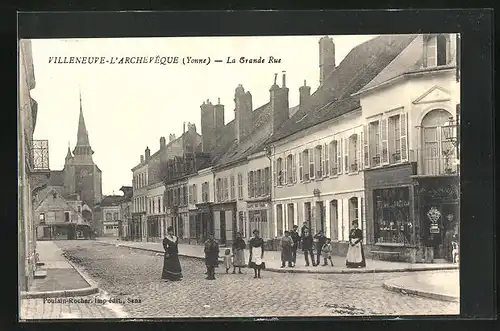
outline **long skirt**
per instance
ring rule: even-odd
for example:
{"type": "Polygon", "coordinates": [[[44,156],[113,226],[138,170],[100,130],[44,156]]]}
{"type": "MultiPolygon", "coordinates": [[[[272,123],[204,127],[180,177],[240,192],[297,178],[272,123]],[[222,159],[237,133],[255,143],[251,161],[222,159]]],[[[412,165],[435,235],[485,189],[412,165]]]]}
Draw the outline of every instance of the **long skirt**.
{"type": "Polygon", "coordinates": [[[292,262],[293,258],[292,253],[292,247],[283,247],[281,253],[281,261],[284,262],[292,262]]]}
{"type": "Polygon", "coordinates": [[[260,247],[253,247],[249,263],[249,267],[255,269],[265,269],[265,262],[261,260],[263,259],[261,258],[262,252],[262,248],[260,247]]]}
{"type": "Polygon", "coordinates": [[[170,256],[165,255],[164,259],[164,263],[162,275],[162,279],[173,280],[173,281],[180,280],[182,279],[183,275],[182,276],[182,271],[178,255],[168,255],[170,256]]]}
{"type": "Polygon", "coordinates": [[[363,247],[361,243],[362,242],[360,242],[353,246],[349,245],[349,246],[346,259],[346,266],[350,268],[366,267],[366,264],[363,247]]]}
{"type": "Polygon", "coordinates": [[[245,256],[244,250],[235,250],[234,253],[233,266],[236,267],[246,267],[245,256]]]}

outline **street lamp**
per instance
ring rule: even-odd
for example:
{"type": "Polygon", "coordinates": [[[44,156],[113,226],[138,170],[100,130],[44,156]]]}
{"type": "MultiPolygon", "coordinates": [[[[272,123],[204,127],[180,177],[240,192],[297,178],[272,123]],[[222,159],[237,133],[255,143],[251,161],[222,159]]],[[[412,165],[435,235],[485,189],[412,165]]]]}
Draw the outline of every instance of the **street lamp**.
{"type": "Polygon", "coordinates": [[[446,167],[445,171],[448,173],[452,173],[454,172],[449,164],[449,158],[453,156],[455,149],[457,152],[455,165],[458,166],[458,147],[459,143],[458,134],[458,123],[454,119],[454,118],[450,116],[448,122],[446,122],[442,128],[443,135],[447,142],[451,143],[453,147],[448,149],[443,149],[443,152],[442,152],[446,159],[446,167]]]}

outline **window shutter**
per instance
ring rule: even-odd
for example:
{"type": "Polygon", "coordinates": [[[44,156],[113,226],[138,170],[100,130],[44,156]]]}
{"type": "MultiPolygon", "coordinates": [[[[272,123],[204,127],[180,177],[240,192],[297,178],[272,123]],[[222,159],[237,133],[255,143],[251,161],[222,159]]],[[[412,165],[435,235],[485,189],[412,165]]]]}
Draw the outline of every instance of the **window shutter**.
{"type": "Polygon", "coordinates": [[[300,152],[298,153],[299,157],[299,181],[302,182],[303,180],[303,157],[302,152],[300,152]]]}
{"type": "Polygon", "coordinates": [[[403,162],[408,161],[408,151],[407,130],[407,113],[404,113],[400,115],[400,125],[401,125],[400,129],[401,157],[401,161],[403,162]]]}
{"type": "Polygon", "coordinates": [[[345,139],[344,137],[343,141],[344,147],[344,163],[345,173],[349,173],[349,166],[350,168],[349,159],[349,139],[345,139]]]}
{"type": "Polygon", "coordinates": [[[327,177],[329,174],[329,166],[330,168],[329,161],[329,144],[325,144],[323,145],[324,155],[324,164],[323,173],[323,177],[327,177]]]}
{"type": "Polygon", "coordinates": [[[337,142],[337,172],[338,174],[342,174],[343,170],[342,150],[343,146],[342,143],[342,139],[338,139],[337,142]]]}
{"type": "Polygon", "coordinates": [[[292,183],[296,183],[297,179],[295,178],[297,177],[296,174],[296,156],[294,153],[292,156],[292,183]]]}
{"type": "Polygon", "coordinates": [[[360,132],[358,136],[357,143],[357,151],[358,151],[357,155],[357,159],[356,164],[357,162],[358,171],[363,169],[363,132],[360,132]]]}
{"type": "Polygon", "coordinates": [[[389,163],[388,152],[388,141],[387,124],[387,120],[388,119],[384,118],[380,120],[380,124],[381,136],[380,134],[381,140],[381,164],[385,164],[389,163]]]}
{"type": "Polygon", "coordinates": [[[368,125],[364,125],[363,130],[363,141],[364,161],[364,168],[369,168],[370,166],[369,146],[369,142],[368,125]]]}
{"type": "Polygon", "coordinates": [[[289,160],[287,156],[284,156],[283,159],[286,162],[282,162],[282,168],[281,166],[282,172],[282,181],[283,185],[286,185],[287,183],[287,169],[289,164],[289,160]]]}
{"type": "Polygon", "coordinates": [[[273,162],[273,182],[274,186],[277,186],[277,162],[275,159],[273,162]]]}
{"type": "Polygon", "coordinates": [[[311,148],[310,150],[309,148],[309,179],[314,179],[315,177],[315,148],[311,148]]]}
{"type": "Polygon", "coordinates": [[[248,186],[247,191],[248,189],[248,195],[249,197],[253,197],[252,192],[252,188],[251,190],[252,184],[252,172],[248,172],[247,177],[248,175],[248,186]]]}

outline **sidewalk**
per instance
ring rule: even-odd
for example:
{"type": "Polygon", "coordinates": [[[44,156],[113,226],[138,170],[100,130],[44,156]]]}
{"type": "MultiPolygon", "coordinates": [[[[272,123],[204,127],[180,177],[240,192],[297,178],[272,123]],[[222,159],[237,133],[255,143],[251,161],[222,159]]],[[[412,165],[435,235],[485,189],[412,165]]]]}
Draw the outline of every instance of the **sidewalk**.
{"type": "MultiPolygon", "coordinates": [[[[433,263],[434,264],[415,264],[374,260],[368,259],[366,262],[366,268],[356,269],[349,269],[345,267],[345,257],[339,256],[332,256],[334,267],[329,266],[305,267],[303,254],[298,252],[297,259],[297,266],[293,268],[280,268],[281,264],[281,253],[277,251],[266,251],[264,258],[267,271],[286,273],[304,273],[327,274],[364,273],[401,272],[416,271],[443,270],[458,269],[458,265],[433,263]]],[[[165,252],[161,243],[124,241],[115,239],[101,238],[97,238],[96,243],[106,244],[150,251],[160,253],[165,252]]],[[[188,257],[199,258],[204,258],[203,246],[199,245],[179,244],[179,255],[188,257]]],[[[245,249],[245,258],[248,259],[249,255],[249,251],[245,249]]],[[[223,256],[222,248],[219,256],[223,256]]],[[[222,257],[218,260],[222,261],[222,257]]]]}
{"type": "Polygon", "coordinates": [[[457,302],[460,296],[459,274],[459,270],[451,270],[449,271],[433,272],[402,277],[397,278],[386,281],[383,285],[387,290],[430,298],[437,300],[457,302]]]}
{"type": "Polygon", "coordinates": [[[98,292],[98,288],[89,284],[89,282],[83,274],[71,263],[64,257],[61,249],[53,241],[39,241],[37,244],[37,251],[39,255],[39,261],[45,264],[36,269],[46,270],[46,277],[40,278],[35,278],[28,292],[21,291],[21,299],[48,298],[78,296],[83,296],[93,294],[98,292]]]}

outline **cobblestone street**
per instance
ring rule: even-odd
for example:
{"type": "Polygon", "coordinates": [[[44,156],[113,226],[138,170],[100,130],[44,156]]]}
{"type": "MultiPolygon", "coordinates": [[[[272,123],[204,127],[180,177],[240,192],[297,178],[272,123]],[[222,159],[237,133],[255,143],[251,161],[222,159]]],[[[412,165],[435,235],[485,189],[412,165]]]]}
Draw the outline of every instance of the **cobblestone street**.
{"type": "Polygon", "coordinates": [[[64,250],[68,258],[84,269],[98,283],[99,288],[107,292],[111,297],[122,301],[124,310],[130,318],[167,317],[296,316],[339,316],[362,315],[424,315],[459,314],[459,303],[445,302],[394,293],[383,289],[382,282],[388,278],[404,276],[406,273],[391,274],[387,273],[373,274],[337,274],[327,275],[274,273],[263,271],[261,279],[253,279],[253,272],[246,268],[243,275],[226,274],[222,267],[217,268],[217,281],[205,280],[203,260],[181,257],[184,279],[180,282],[167,283],[160,280],[163,257],[149,252],[120,247],[101,245],[88,241],[61,241],[56,244],[64,250]]]}

